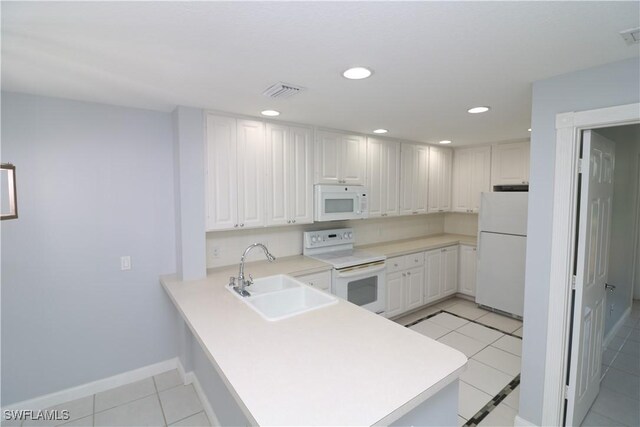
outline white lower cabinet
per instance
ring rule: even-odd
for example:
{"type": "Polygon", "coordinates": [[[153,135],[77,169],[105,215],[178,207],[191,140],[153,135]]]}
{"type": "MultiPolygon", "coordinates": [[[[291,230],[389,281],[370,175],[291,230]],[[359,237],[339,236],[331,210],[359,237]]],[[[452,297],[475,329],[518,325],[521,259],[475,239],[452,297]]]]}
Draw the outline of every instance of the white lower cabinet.
{"type": "Polygon", "coordinates": [[[459,283],[458,292],[471,296],[475,296],[476,280],[477,256],[477,251],[475,246],[465,245],[460,245],[459,279],[459,283]]]}
{"type": "Polygon", "coordinates": [[[387,290],[387,298],[385,314],[388,318],[397,316],[407,311],[413,310],[423,305],[424,271],[424,256],[423,252],[399,257],[391,258],[387,260],[388,271],[386,284],[387,290]]]}
{"type": "Polygon", "coordinates": [[[325,291],[330,292],[331,290],[331,270],[328,271],[300,276],[296,276],[297,279],[309,285],[325,291]]]}
{"type": "Polygon", "coordinates": [[[426,279],[424,283],[424,305],[433,302],[456,293],[458,286],[458,245],[425,252],[425,275],[426,279]]]}

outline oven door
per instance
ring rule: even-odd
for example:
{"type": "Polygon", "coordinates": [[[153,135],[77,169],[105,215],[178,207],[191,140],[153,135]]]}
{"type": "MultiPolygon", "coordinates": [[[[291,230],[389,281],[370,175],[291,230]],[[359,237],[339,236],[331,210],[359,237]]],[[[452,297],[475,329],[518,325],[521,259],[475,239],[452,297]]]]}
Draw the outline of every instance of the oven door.
{"type": "Polygon", "coordinates": [[[379,314],[384,313],[386,301],[386,267],[384,262],[377,262],[369,264],[342,269],[340,270],[334,269],[332,273],[332,290],[335,295],[352,303],[379,314]]]}

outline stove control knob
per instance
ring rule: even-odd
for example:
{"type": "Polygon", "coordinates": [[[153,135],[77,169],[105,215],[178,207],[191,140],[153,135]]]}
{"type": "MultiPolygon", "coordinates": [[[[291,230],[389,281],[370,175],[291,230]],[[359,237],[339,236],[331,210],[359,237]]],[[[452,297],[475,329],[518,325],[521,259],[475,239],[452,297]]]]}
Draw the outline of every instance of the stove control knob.
{"type": "Polygon", "coordinates": [[[352,239],[353,235],[353,233],[351,232],[348,233],[348,238],[351,239],[352,239]]]}
{"type": "Polygon", "coordinates": [[[346,239],[348,238],[348,233],[346,232],[344,232],[343,236],[340,237],[346,239]]]}
{"type": "Polygon", "coordinates": [[[315,243],[317,239],[316,240],[316,236],[312,236],[311,238],[311,242],[314,243],[315,243]]]}

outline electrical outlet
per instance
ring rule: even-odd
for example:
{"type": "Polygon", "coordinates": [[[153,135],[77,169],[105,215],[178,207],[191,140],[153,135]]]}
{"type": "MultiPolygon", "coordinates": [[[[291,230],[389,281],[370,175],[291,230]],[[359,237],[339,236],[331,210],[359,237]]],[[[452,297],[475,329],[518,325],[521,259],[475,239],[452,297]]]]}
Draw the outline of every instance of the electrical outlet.
{"type": "Polygon", "coordinates": [[[611,304],[610,306],[609,313],[609,317],[611,317],[614,310],[614,305],[616,304],[611,304]]]}
{"type": "Polygon", "coordinates": [[[129,256],[122,256],[121,259],[121,270],[123,271],[127,270],[131,270],[131,257],[129,256]]]}
{"type": "Polygon", "coordinates": [[[220,247],[218,246],[215,246],[211,247],[211,258],[212,258],[216,259],[220,257],[220,247]]]}

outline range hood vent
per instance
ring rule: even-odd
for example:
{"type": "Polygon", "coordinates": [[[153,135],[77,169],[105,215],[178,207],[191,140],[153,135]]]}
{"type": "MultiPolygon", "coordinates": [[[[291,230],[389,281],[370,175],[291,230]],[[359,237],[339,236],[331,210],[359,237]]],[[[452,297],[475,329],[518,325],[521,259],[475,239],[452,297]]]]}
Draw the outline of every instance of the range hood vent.
{"type": "Polygon", "coordinates": [[[640,43],[640,28],[633,28],[635,29],[631,29],[625,30],[620,32],[620,34],[625,41],[626,41],[628,45],[640,43]]]}
{"type": "Polygon", "coordinates": [[[298,93],[304,89],[303,87],[281,82],[279,82],[266,89],[262,94],[270,98],[288,98],[298,93]]]}

